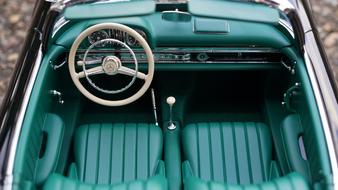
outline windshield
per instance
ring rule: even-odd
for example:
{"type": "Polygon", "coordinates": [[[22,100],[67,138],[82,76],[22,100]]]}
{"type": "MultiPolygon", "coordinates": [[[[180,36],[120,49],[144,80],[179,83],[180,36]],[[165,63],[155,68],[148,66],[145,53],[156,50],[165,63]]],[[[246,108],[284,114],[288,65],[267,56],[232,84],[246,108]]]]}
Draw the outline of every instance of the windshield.
{"type": "MultiPolygon", "coordinates": [[[[296,4],[295,0],[227,0],[230,1],[239,1],[251,3],[257,3],[266,4],[280,9],[283,10],[287,8],[294,7],[295,3],[296,4]]],[[[135,0],[56,0],[56,4],[62,7],[62,8],[73,5],[77,4],[90,3],[105,3],[124,2],[137,1],[135,0]]],[[[177,4],[188,3],[189,0],[156,0],[154,1],[158,4],[177,4]]],[[[149,0],[145,0],[143,1],[147,1],[149,0]]]]}

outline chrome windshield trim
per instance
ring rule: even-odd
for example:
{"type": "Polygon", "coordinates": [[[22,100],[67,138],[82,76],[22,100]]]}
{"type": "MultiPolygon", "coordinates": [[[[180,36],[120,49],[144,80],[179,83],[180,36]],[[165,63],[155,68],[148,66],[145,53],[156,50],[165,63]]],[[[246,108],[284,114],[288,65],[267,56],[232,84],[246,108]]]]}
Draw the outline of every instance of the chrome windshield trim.
{"type": "Polygon", "coordinates": [[[311,84],[314,93],[318,108],[323,127],[326,142],[328,150],[328,152],[331,164],[330,164],[332,172],[333,183],[334,189],[338,189],[338,161],[335,152],[334,143],[330,128],[328,117],[326,110],[321,92],[319,86],[315,72],[312,64],[313,64],[306,49],[306,47],[304,47],[304,57],[306,69],[307,69],[311,84]]]}
{"type": "Polygon", "coordinates": [[[281,10],[283,12],[287,12],[289,10],[295,10],[295,8],[293,4],[287,0],[251,0],[256,3],[265,4],[271,7],[281,10]]]}
{"type": "Polygon", "coordinates": [[[99,4],[110,3],[125,2],[130,2],[130,0],[102,0],[92,3],[95,4],[99,4]]]}
{"type": "Polygon", "coordinates": [[[98,4],[105,3],[109,3],[128,2],[131,0],[56,0],[54,4],[51,6],[51,10],[56,10],[54,11],[60,12],[65,8],[69,6],[76,5],[76,4],[93,3],[98,4]]]}
{"type": "Polygon", "coordinates": [[[55,34],[64,26],[71,21],[67,20],[66,20],[64,16],[63,16],[61,17],[55,22],[52,33],[52,38],[54,38],[55,34]]]}
{"type": "Polygon", "coordinates": [[[9,152],[8,163],[5,174],[6,174],[4,181],[4,189],[6,190],[10,190],[12,189],[14,165],[17,148],[24,118],[27,108],[30,97],[33,89],[34,83],[35,83],[42,59],[42,46],[40,45],[38,53],[30,79],[27,88],[26,92],[24,96],[17,121],[14,126],[14,131],[11,145],[10,146],[9,152]]]}
{"type": "Polygon", "coordinates": [[[295,36],[292,25],[287,21],[283,19],[280,19],[279,22],[280,25],[287,30],[292,37],[293,38],[295,38],[295,36]]]}

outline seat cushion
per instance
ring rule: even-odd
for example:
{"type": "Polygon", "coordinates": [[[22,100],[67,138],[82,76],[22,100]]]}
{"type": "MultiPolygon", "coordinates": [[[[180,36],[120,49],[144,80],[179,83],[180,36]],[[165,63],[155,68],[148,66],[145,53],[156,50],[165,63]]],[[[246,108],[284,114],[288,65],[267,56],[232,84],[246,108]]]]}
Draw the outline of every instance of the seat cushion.
{"type": "Polygon", "coordinates": [[[71,169],[70,173],[80,181],[93,184],[111,184],[131,181],[136,180],[144,180],[154,175],[157,166],[162,156],[162,132],[160,128],[152,124],[138,123],[126,123],[128,124],[118,123],[115,124],[107,123],[101,124],[93,124],[80,126],[75,133],[75,144],[74,149],[75,163],[71,169]]]}
{"type": "Polygon", "coordinates": [[[259,184],[241,185],[227,184],[216,182],[208,182],[195,177],[191,177],[186,180],[184,184],[184,189],[187,190],[305,190],[310,189],[305,179],[300,174],[296,173],[292,173],[283,177],[274,179],[268,182],[263,183],[259,184]]]}
{"type": "Polygon", "coordinates": [[[269,180],[269,171],[272,157],[271,138],[269,131],[266,125],[262,123],[250,122],[213,122],[211,123],[204,123],[190,124],[183,129],[183,137],[182,137],[184,157],[188,161],[191,168],[192,175],[206,181],[212,181],[233,184],[250,184],[263,182],[269,180]]]}
{"type": "Polygon", "coordinates": [[[53,175],[49,177],[44,186],[43,189],[48,190],[52,189],[55,190],[167,190],[167,182],[164,176],[159,175],[157,176],[152,177],[147,180],[139,180],[126,183],[116,184],[113,185],[105,184],[98,185],[85,183],[78,180],[73,180],[69,178],[64,177],[58,174],[53,174],[53,175]]]}

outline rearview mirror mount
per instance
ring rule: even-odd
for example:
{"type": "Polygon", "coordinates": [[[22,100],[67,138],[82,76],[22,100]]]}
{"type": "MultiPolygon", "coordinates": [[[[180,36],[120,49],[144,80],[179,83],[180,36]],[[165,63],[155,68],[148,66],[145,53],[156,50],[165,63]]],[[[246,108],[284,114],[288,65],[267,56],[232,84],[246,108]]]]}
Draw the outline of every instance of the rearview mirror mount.
{"type": "Polygon", "coordinates": [[[179,11],[177,8],[175,11],[163,11],[162,14],[162,19],[167,21],[176,22],[190,22],[192,17],[190,13],[186,12],[179,11]]]}

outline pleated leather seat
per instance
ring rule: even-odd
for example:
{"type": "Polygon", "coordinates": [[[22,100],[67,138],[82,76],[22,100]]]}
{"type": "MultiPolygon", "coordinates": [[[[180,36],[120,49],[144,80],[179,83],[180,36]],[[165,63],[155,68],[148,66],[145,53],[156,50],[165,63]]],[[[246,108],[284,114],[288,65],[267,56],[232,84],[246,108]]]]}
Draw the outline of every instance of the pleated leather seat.
{"type": "Polygon", "coordinates": [[[63,189],[74,189],[78,188],[82,189],[114,189],[118,187],[123,187],[123,189],[130,189],[130,187],[138,187],[138,189],[167,189],[166,179],[164,177],[164,164],[161,160],[163,139],[161,129],[155,125],[142,123],[129,123],[125,124],[121,123],[112,124],[108,123],[103,124],[93,124],[80,126],[75,134],[74,150],[75,162],[71,164],[68,178],[57,175],[52,176],[46,184],[50,187],[54,186],[63,187],[63,189]]]}
{"type": "Polygon", "coordinates": [[[307,184],[303,177],[298,174],[293,174],[280,179],[276,163],[272,159],[272,146],[271,137],[267,126],[263,123],[249,122],[217,122],[207,123],[201,123],[191,124],[185,127],[182,135],[183,149],[185,161],[183,165],[183,172],[185,189],[208,189],[212,190],[217,189],[240,189],[249,188],[256,189],[256,187],[263,189],[278,189],[278,184],[287,189],[291,187],[307,187],[307,184]],[[274,178],[273,183],[268,183],[274,178]],[[253,184],[261,184],[254,187],[253,184]]]}

